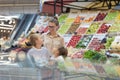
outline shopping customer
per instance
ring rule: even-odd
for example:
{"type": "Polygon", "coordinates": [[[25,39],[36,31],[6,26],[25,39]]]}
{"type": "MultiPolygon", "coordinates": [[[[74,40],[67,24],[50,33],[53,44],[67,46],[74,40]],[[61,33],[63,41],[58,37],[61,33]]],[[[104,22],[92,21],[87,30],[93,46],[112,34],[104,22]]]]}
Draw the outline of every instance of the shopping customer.
{"type": "Polygon", "coordinates": [[[40,36],[39,34],[34,34],[30,35],[30,39],[29,37],[30,40],[30,44],[31,43],[33,47],[28,51],[27,55],[30,61],[34,63],[31,65],[36,65],[34,66],[38,67],[46,65],[50,57],[50,55],[47,48],[43,47],[42,48],[43,41],[40,36]]]}
{"type": "Polygon", "coordinates": [[[64,46],[64,39],[57,33],[58,25],[59,27],[59,22],[55,16],[53,19],[52,17],[49,21],[48,25],[48,29],[49,31],[48,32],[43,34],[42,37],[44,41],[44,46],[47,47],[50,52],[53,53],[53,49],[56,48],[58,48],[64,46]]]}
{"type": "Polygon", "coordinates": [[[54,56],[50,59],[52,59],[58,62],[64,62],[64,61],[68,54],[68,52],[67,48],[63,47],[59,47],[61,48],[54,48],[53,53],[54,56]]]}

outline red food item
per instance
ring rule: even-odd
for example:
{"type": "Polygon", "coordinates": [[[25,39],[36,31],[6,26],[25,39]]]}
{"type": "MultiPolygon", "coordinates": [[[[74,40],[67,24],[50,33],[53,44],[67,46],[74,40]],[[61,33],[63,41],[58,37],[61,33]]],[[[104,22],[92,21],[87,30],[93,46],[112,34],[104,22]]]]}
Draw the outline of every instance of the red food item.
{"type": "Polygon", "coordinates": [[[95,19],[94,21],[101,21],[105,18],[107,14],[105,13],[99,13],[95,19]]]}
{"type": "Polygon", "coordinates": [[[110,26],[109,26],[104,23],[103,25],[102,23],[102,25],[98,31],[97,33],[106,33],[108,30],[110,26]]]}
{"type": "Polygon", "coordinates": [[[97,50],[95,51],[100,51],[101,47],[100,44],[101,44],[98,38],[93,38],[93,39],[89,46],[87,47],[90,49],[97,50]]]}
{"type": "Polygon", "coordinates": [[[77,33],[78,35],[85,34],[85,33],[87,30],[87,28],[81,27],[77,30],[77,33]]]}
{"type": "Polygon", "coordinates": [[[83,54],[79,52],[78,52],[76,53],[75,53],[72,55],[71,56],[72,59],[79,58],[83,58],[83,54]]]}
{"type": "Polygon", "coordinates": [[[76,35],[72,36],[72,37],[67,46],[68,47],[73,46],[71,47],[75,47],[79,40],[80,40],[81,36],[82,35],[76,35]]]}

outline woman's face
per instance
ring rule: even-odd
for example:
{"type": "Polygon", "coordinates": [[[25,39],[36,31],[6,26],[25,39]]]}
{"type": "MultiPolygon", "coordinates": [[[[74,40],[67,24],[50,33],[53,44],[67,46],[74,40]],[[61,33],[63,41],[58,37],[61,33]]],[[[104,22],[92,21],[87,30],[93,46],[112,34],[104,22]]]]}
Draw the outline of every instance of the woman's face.
{"type": "Polygon", "coordinates": [[[49,22],[48,27],[48,28],[50,32],[55,31],[56,33],[57,25],[56,27],[55,23],[49,22]]]}

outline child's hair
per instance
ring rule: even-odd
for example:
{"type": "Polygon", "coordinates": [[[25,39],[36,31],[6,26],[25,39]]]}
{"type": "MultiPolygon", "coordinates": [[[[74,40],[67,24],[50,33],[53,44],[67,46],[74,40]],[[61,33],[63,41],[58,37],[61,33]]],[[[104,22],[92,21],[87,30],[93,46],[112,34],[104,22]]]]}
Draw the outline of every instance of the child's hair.
{"type": "Polygon", "coordinates": [[[30,43],[34,46],[36,45],[36,42],[35,41],[39,38],[37,37],[41,37],[39,34],[35,33],[36,34],[31,34],[29,38],[30,43]]]}
{"type": "Polygon", "coordinates": [[[68,52],[67,48],[63,47],[59,47],[61,48],[58,48],[59,54],[60,55],[64,57],[65,59],[67,56],[68,52]]]}

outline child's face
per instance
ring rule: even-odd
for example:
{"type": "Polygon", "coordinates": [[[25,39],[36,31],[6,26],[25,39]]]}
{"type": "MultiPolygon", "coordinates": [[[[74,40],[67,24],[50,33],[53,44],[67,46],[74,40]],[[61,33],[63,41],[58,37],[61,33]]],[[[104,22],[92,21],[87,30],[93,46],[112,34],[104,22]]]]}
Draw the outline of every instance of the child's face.
{"type": "Polygon", "coordinates": [[[39,36],[37,40],[36,38],[36,44],[38,45],[42,45],[43,43],[43,41],[39,36]]]}
{"type": "Polygon", "coordinates": [[[58,57],[59,56],[59,52],[57,48],[53,48],[53,53],[55,57],[58,57]]]}

